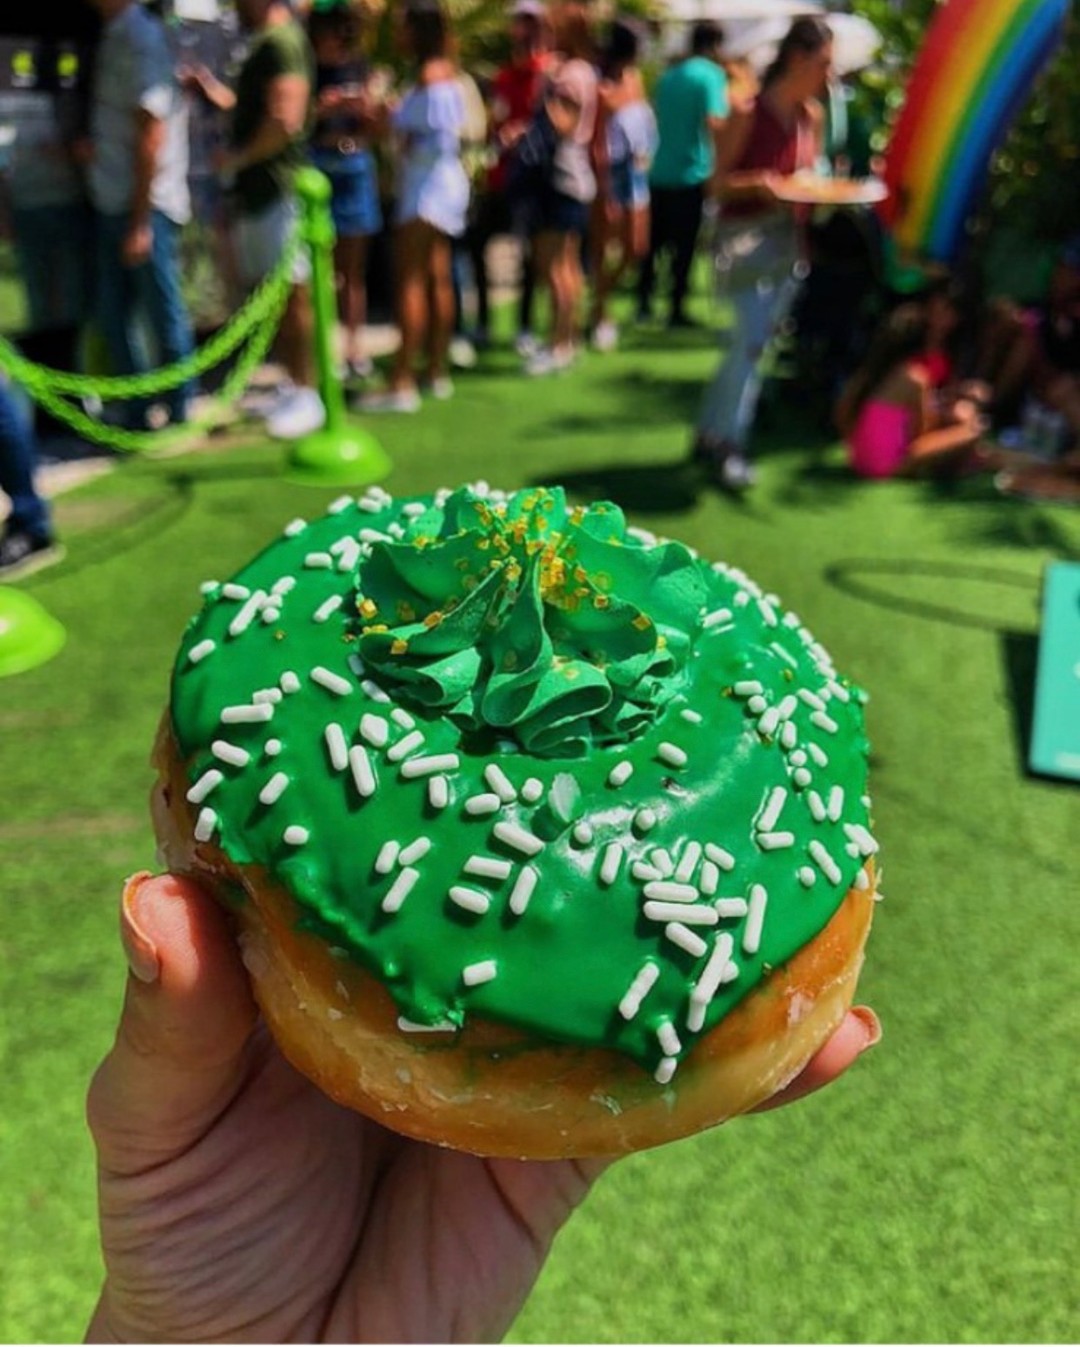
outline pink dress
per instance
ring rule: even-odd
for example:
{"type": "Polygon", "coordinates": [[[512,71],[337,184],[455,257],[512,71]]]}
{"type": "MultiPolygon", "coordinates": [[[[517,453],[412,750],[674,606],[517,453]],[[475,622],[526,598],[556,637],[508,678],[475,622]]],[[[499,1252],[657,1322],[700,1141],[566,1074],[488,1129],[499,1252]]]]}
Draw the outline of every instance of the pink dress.
{"type": "Polygon", "coordinates": [[[909,408],[877,399],[868,399],[861,407],[855,424],[847,438],[851,466],[857,474],[870,478],[887,478],[895,475],[905,462],[913,434],[913,414],[909,408]]]}

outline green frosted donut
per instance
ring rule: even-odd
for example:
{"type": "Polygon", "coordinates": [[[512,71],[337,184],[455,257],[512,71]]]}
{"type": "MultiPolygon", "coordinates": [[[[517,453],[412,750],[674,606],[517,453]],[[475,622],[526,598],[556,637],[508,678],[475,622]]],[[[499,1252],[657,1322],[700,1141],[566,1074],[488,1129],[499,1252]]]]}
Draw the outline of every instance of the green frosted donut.
{"type": "Polygon", "coordinates": [[[197,840],[215,840],[235,863],[262,865],[297,898],[307,925],[383,981],[399,1007],[403,1034],[438,1025],[449,1035],[474,1013],[550,1040],[619,1049],[666,1083],[695,1042],[764,978],[824,928],[852,886],[866,887],[865,859],[877,849],[869,828],[862,694],[842,677],[802,622],[737,570],[630,527],[613,503],[571,508],[558,487],[505,494],[480,486],[395,501],[379,489],[335,502],[323,518],[293,524],[227,584],[205,584],[203,606],[184,636],[172,679],[172,726],[189,774],[197,840]]]}

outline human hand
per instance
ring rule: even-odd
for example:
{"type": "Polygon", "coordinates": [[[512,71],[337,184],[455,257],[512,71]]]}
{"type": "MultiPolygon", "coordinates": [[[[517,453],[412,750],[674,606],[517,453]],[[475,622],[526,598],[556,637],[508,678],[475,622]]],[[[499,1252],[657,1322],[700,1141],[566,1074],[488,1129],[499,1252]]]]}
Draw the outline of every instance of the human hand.
{"type": "Polygon", "coordinates": [[[121,256],[124,266],[134,268],[144,265],[150,257],[153,244],[153,235],[152,226],[148,223],[133,223],[124,238],[121,247],[121,256]]]}
{"type": "MultiPolygon", "coordinates": [[[[87,1112],[98,1154],[100,1219],[107,1278],[87,1336],[93,1341],[494,1341],[502,1336],[532,1287],[555,1235],[608,1162],[601,1160],[538,1162],[484,1159],[408,1140],[332,1102],[285,1062],[262,1025],[224,915],[210,897],[188,878],[141,875],[124,886],[121,927],[131,972],[115,1045],[93,1078],[87,1112]]],[[[834,1079],[877,1039],[876,1019],[863,1009],[852,1013],[801,1075],[767,1106],[787,1102],[834,1079]]]]}

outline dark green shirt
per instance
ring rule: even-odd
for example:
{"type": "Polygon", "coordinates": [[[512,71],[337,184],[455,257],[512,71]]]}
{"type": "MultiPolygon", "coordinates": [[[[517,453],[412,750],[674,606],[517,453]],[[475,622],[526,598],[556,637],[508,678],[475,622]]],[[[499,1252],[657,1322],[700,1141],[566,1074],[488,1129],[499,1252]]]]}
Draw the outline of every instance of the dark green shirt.
{"type": "MultiPolygon", "coordinates": [[[[286,24],[271,26],[256,35],[238,76],[232,131],[233,149],[242,150],[254,136],[267,114],[269,87],[276,78],[288,75],[300,75],[306,79],[310,90],[314,83],[314,58],[305,33],[297,23],[291,21],[286,24]]],[[[309,127],[304,128],[280,153],[238,171],[235,182],[235,193],[240,211],[249,214],[261,212],[289,193],[295,172],[305,161],[309,127]]]]}

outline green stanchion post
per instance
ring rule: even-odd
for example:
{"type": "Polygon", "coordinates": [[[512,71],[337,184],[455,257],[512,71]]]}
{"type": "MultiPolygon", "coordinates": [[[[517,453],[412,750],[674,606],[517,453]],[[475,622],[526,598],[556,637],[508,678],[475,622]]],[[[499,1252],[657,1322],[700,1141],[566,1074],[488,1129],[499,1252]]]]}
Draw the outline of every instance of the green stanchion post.
{"type": "Polygon", "coordinates": [[[325,426],[292,444],[287,459],[289,478],[310,485],[368,485],[384,478],[391,468],[390,460],[374,435],[348,418],[343,390],[336,371],[333,347],[336,307],[333,268],[334,227],[329,205],[332,189],[327,177],[314,168],[304,168],[296,175],[295,188],[301,204],[301,238],[308,247],[311,259],[317,371],[320,393],[326,409],[325,426]]]}
{"type": "Polygon", "coordinates": [[[64,628],[38,601],[24,591],[8,586],[0,586],[0,677],[26,672],[45,663],[56,655],[65,643],[66,635],[64,628]]]}

